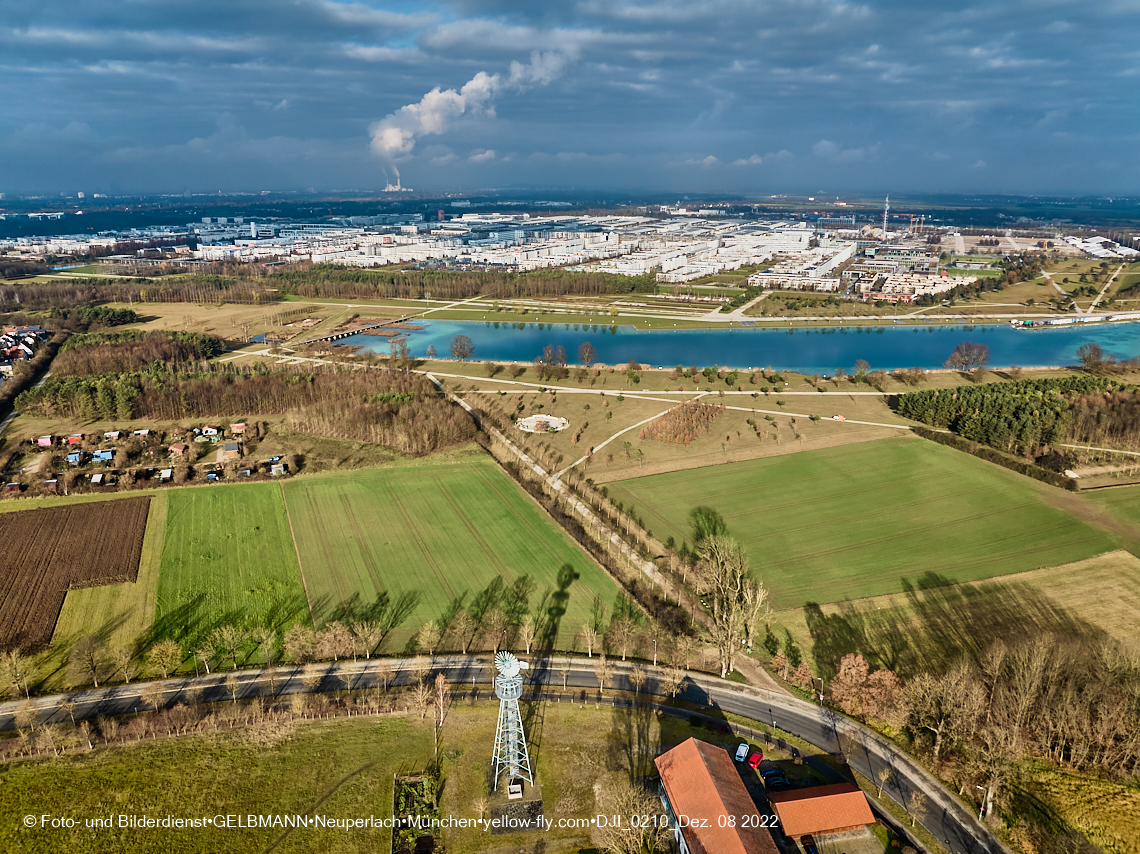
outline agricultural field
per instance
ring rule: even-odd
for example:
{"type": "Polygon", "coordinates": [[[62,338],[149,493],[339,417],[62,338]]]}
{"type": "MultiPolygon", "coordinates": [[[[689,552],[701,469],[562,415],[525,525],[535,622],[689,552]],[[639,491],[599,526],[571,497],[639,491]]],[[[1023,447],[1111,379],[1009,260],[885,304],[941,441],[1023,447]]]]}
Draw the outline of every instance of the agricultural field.
{"type": "Polygon", "coordinates": [[[1007,640],[1025,634],[1043,633],[1072,638],[1104,635],[1127,641],[1140,636],[1140,559],[1125,551],[1115,551],[1082,561],[948,586],[924,586],[922,578],[907,591],[869,598],[777,611],[771,617],[772,630],[783,645],[786,631],[819,672],[833,673],[837,658],[857,650],[875,667],[893,669],[903,678],[921,670],[947,666],[963,654],[978,654],[997,639],[1007,640]]]}
{"type": "Polygon", "coordinates": [[[6,553],[2,574],[6,594],[0,604],[0,646],[41,647],[49,642],[68,589],[134,581],[137,575],[150,502],[149,498],[131,498],[110,502],[97,502],[0,514],[0,540],[6,553]]]}
{"type": "Polygon", "coordinates": [[[278,483],[223,485],[169,491],[166,529],[163,543],[153,637],[176,637],[189,644],[198,640],[218,625],[232,623],[252,628],[266,625],[282,630],[299,621],[308,622],[309,613],[281,491],[278,483]]]}
{"type": "Polygon", "coordinates": [[[401,649],[428,619],[445,620],[461,606],[477,612],[504,603],[515,589],[527,589],[526,606],[556,646],[570,649],[582,624],[593,621],[596,607],[607,613],[618,595],[618,589],[488,457],[473,457],[465,461],[358,472],[350,477],[330,475],[292,480],[284,485],[287,507],[296,538],[302,573],[316,622],[394,608],[400,621],[385,649],[401,649]],[[572,573],[562,572],[564,564],[571,564],[572,573]]]}
{"type": "Polygon", "coordinates": [[[156,491],[150,495],[150,506],[140,558],[137,576],[133,582],[113,583],[102,586],[68,590],[51,640],[62,649],[68,648],[75,639],[94,630],[110,647],[129,646],[150,630],[154,619],[167,511],[167,492],[156,491]]]}
{"type": "Polygon", "coordinates": [[[771,592],[772,606],[778,610],[897,592],[903,583],[932,587],[1009,574],[1092,557],[1117,548],[1115,537],[1048,504],[1044,495],[1050,488],[943,446],[908,436],[703,469],[630,479],[609,484],[610,497],[632,506],[659,539],[689,537],[688,513],[695,506],[712,506],[724,516],[730,533],[740,539],[771,592]]]}

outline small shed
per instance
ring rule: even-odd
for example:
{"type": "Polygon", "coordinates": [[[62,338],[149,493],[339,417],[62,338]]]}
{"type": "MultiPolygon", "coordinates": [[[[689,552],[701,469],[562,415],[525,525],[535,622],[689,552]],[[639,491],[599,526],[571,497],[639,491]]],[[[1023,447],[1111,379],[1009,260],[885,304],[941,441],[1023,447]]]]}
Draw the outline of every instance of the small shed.
{"type": "Polygon", "coordinates": [[[242,423],[235,423],[230,426],[230,431],[232,435],[239,436],[243,435],[246,429],[246,425],[243,421],[242,423]]]}
{"type": "Polygon", "coordinates": [[[159,473],[160,481],[163,482],[168,482],[172,480],[173,476],[173,469],[167,468],[165,469],[161,469],[159,473]]]}
{"type": "Polygon", "coordinates": [[[225,442],[223,446],[222,455],[222,460],[236,460],[241,458],[241,452],[240,443],[236,442],[225,442]]]}
{"type": "Polygon", "coordinates": [[[271,476],[283,476],[286,472],[287,466],[283,463],[277,463],[271,465],[271,476]]]}
{"type": "Polygon", "coordinates": [[[132,431],[132,435],[137,436],[144,437],[144,438],[149,436],[151,431],[147,428],[135,429],[137,430],[132,431]]]}
{"type": "Polygon", "coordinates": [[[58,488],[58,482],[55,478],[44,482],[43,486],[46,491],[52,492],[56,492],[58,488]]]}
{"type": "Polygon", "coordinates": [[[185,443],[178,442],[169,446],[168,450],[172,456],[182,456],[187,451],[188,447],[185,443]]]}
{"type": "Polygon", "coordinates": [[[784,833],[791,838],[801,840],[809,836],[816,838],[822,835],[859,830],[876,821],[865,795],[856,785],[849,783],[839,783],[769,794],[768,798],[777,813],[784,833]]]}
{"type": "Polygon", "coordinates": [[[204,426],[201,431],[203,435],[210,436],[217,436],[220,431],[218,427],[212,426],[204,426]]]}
{"type": "Polygon", "coordinates": [[[111,441],[118,441],[120,437],[121,433],[120,431],[109,431],[104,433],[104,440],[111,441]]]}
{"type": "Polygon", "coordinates": [[[98,473],[91,476],[91,482],[92,486],[100,487],[105,485],[106,481],[106,476],[102,473],[98,473]]]}
{"type": "Polygon", "coordinates": [[[82,443],[83,439],[83,434],[79,433],[74,434],[70,434],[67,438],[67,444],[72,446],[77,445],[82,443]]]}
{"type": "Polygon", "coordinates": [[[80,452],[67,453],[66,460],[70,465],[80,465],[83,460],[83,454],[80,452]]]}
{"type": "Polygon", "coordinates": [[[3,488],[3,492],[6,494],[10,494],[19,493],[21,490],[21,485],[15,481],[11,483],[7,483],[3,488]]]}
{"type": "Polygon", "coordinates": [[[38,447],[51,447],[53,444],[53,436],[49,435],[37,437],[36,443],[38,447]]]}
{"type": "Polygon", "coordinates": [[[93,459],[97,462],[111,462],[113,459],[113,451],[109,450],[98,450],[93,453],[93,459]]]}

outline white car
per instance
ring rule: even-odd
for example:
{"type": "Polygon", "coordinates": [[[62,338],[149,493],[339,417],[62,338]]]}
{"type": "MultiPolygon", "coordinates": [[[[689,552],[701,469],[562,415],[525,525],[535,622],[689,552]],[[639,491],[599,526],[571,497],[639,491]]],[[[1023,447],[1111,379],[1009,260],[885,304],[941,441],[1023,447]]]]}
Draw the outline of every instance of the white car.
{"type": "Polygon", "coordinates": [[[741,743],[738,747],[735,756],[736,762],[742,762],[748,757],[749,747],[748,743],[741,743]]]}

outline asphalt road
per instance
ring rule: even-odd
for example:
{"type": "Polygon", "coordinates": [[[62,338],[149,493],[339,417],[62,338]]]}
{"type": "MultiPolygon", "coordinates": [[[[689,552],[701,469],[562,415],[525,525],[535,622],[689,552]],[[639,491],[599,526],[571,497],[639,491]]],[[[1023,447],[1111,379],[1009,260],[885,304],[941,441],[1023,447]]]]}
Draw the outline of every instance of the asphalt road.
{"type": "MultiPolygon", "coordinates": [[[[715,718],[730,712],[790,733],[832,754],[840,751],[839,736],[843,734],[848,764],[871,781],[885,764],[894,771],[883,792],[905,806],[912,791],[920,791],[927,796],[927,812],[920,822],[952,854],[1009,854],[976,816],[922,768],[880,736],[837,713],[787,695],[690,673],[678,698],[706,706],[705,715],[715,718]]],[[[76,721],[98,717],[125,715],[148,708],[141,695],[156,685],[161,688],[165,707],[188,702],[219,702],[232,700],[227,671],[200,677],[134,684],[31,699],[40,723],[76,721]],[[70,713],[62,704],[69,701],[76,705],[70,713]]],[[[429,666],[427,658],[346,662],[316,666],[323,675],[318,690],[371,688],[379,682],[377,665],[391,667],[388,686],[408,685],[416,668],[429,666]]],[[[314,668],[275,667],[275,685],[264,671],[236,671],[238,700],[262,696],[283,696],[311,690],[301,679],[314,668]]],[[[489,658],[441,656],[429,663],[432,672],[445,672],[454,692],[477,690],[490,700],[491,663],[489,658]]],[[[578,689],[578,700],[594,699],[599,683],[590,660],[572,659],[565,686],[578,689]]],[[[530,673],[531,681],[559,691],[563,686],[562,659],[535,659],[530,673]]],[[[607,691],[635,691],[627,676],[632,667],[615,661],[607,691]]],[[[18,700],[0,704],[0,731],[13,731],[18,700]]],[[[640,690],[643,695],[658,694],[661,688],[652,676],[640,690]]]]}

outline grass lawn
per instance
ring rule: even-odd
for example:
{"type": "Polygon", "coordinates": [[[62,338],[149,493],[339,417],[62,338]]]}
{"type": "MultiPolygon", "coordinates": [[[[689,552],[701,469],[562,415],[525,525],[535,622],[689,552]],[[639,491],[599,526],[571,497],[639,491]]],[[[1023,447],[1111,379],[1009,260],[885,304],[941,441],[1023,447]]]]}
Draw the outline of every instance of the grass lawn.
{"type": "Polygon", "coordinates": [[[1015,800],[1019,808],[1050,821],[1058,828],[1073,828],[1086,835],[1090,841],[1109,854],[1130,854],[1140,849],[1140,791],[1134,786],[1067,773],[1042,766],[1029,766],[1024,769],[1023,784],[1015,789],[1015,800]]]}
{"type": "Polygon", "coordinates": [[[803,652],[815,659],[817,672],[833,673],[838,659],[852,650],[861,653],[873,667],[893,669],[904,678],[920,670],[947,666],[964,653],[976,654],[996,640],[1034,633],[1049,633],[1066,637],[1109,635],[1124,641],[1140,636],[1140,559],[1126,551],[1115,551],[1082,561],[950,586],[924,587],[920,583],[911,590],[858,600],[777,611],[772,616],[773,633],[784,643],[787,631],[803,652]]]}
{"type": "Polygon", "coordinates": [[[280,486],[276,483],[236,485],[217,485],[206,488],[170,490],[167,497],[167,527],[162,552],[154,630],[155,638],[172,636],[192,643],[217,625],[232,623],[250,628],[264,624],[283,630],[298,620],[308,620],[308,609],[280,486]]]}
{"type": "MultiPolygon", "coordinates": [[[[0,845],[10,851],[111,852],[250,852],[350,854],[389,850],[387,828],[274,828],[88,829],[83,820],[114,814],[189,817],[224,815],[318,815],[339,819],[392,817],[393,775],[420,773],[433,762],[432,727],[413,718],[368,717],[300,723],[291,739],[272,746],[252,745],[245,730],[196,734],[173,739],[103,748],[46,761],[9,763],[0,792],[0,845]],[[78,819],[77,828],[25,830],[22,816],[35,813],[78,819]]],[[[594,798],[594,783],[620,779],[635,760],[644,772],[652,757],[694,735],[729,748],[738,740],[713,734],[682,721],[579,704],[525,702],[530,746],[547,818],[589,818],[601,811],[594,798]]],[[[472,802],[486,792],[484,770],[494,742],[497,704],[486,700],[473,707],[457,702],[449,712],[440,747],[442,779],[441,817],[478,818],[472,802]]],[[[540,841],[556,851],[591,851],[588,829],[555,827],[549,832],[490,834],[481,827],[444,831],[447,850],[456,854],[510,850],[532,851],[540,841]]]]}
{"type": "Polygon", "coordinates": [[[688,512],[698,505],[714,506],[725,518],[730,532],[740,539],[771,592],[773,608],[783,609],[897,592],[902,582],[929,587],[1008,574],[1090,557],[1116,548],[1114,538],[1044,503],[1042,494],[1048,487],[953,450],[909,436],[711,468],[636,478],[609,485],[611,497],[634,506],[657,536],[689,537],[688,512]]]}
{"type": "Polygon", "coordinates": [[[617,586],[487,457],[473,457],[463,461],[359,472],[351,476],[325,475],[288,481],[284,488],[309,599],[318,623],[334,614],[338,605],[346,602],[358,612],[385,598],[392,608],[401,602],[402,620],[384,647],[389,651],[403,647],[428,619],[447,619],[457,606],[474,607],[506,603],[508,589],[525,577],[529,585],[528,610],[546,624],[557,646],[571,649],[580,626],[591,620],[596,599],[607,612],[618,594],[617,586]],[[573,567],[573,578],[559,572],[565,563],[573,567]]]}

